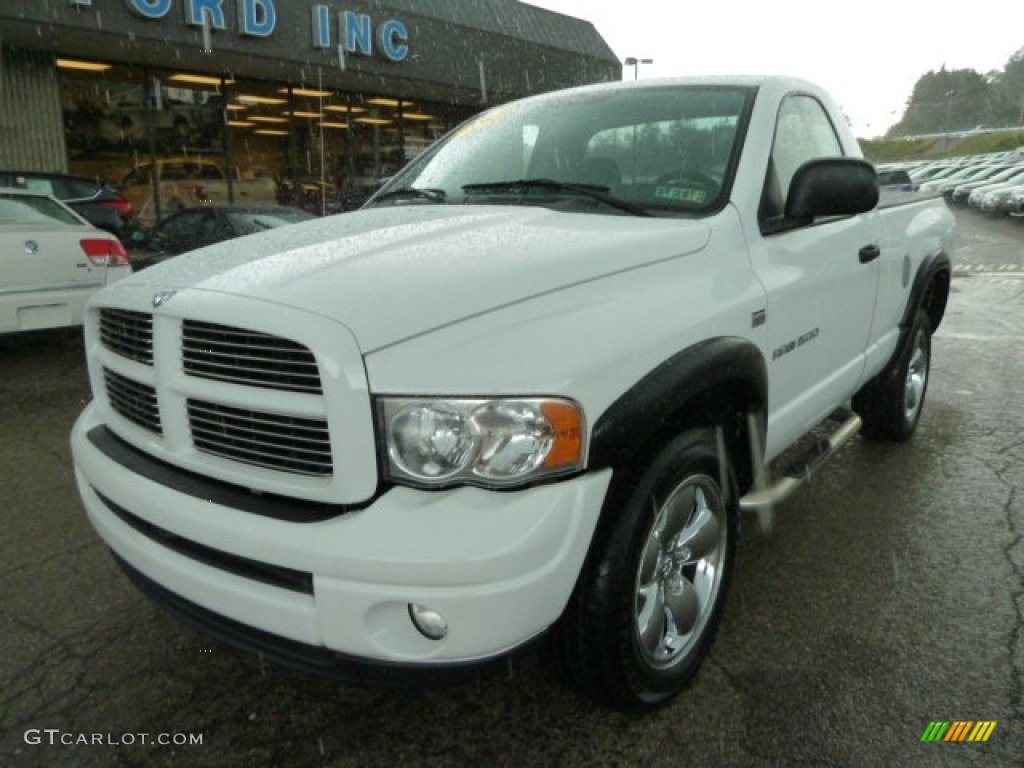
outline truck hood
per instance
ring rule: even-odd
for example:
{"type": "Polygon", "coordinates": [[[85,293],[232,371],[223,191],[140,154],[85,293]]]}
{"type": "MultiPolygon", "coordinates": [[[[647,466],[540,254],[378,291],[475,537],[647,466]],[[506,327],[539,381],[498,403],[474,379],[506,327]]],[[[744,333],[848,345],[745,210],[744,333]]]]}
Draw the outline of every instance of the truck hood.
{"type": "Polygon", "coordinates": [[[542,207],[409,205],[356,211],[220,243],[171,259],[122,281],[125,289],[149,288],[158,291],[190,289],[246,296],[321,314],[348,326],[366,353],[452,323],[540,295],[702,249],[709,241],[711,228],[705,221],[562,212],[542,207]]]}

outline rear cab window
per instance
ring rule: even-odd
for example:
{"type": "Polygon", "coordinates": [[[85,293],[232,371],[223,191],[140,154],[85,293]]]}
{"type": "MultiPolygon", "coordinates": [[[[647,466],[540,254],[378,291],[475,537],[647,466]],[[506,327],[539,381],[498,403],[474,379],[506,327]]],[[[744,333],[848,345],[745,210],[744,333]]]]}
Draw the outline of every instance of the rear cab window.
{"type": "Polygon", "coordinates": [[[86,225],[54,200],[44,197],[28,195],[14,195],[0,193],[0,225],[12,226],[51,225],[55,223],[64,225],[84,227],[86,225]]]}

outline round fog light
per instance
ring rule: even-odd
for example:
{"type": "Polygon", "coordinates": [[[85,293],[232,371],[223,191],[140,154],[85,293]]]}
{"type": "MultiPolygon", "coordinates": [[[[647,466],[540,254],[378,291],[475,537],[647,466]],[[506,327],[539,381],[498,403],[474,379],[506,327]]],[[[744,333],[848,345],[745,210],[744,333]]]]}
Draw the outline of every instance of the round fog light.
{"type": "Polygon", "coordinates": [[[448,631],[447,623],[441,615],[420,605],[410,603],[408,607],[411,620],[418,631],[426,638],[437,641],[445,638],[448,631]]]}

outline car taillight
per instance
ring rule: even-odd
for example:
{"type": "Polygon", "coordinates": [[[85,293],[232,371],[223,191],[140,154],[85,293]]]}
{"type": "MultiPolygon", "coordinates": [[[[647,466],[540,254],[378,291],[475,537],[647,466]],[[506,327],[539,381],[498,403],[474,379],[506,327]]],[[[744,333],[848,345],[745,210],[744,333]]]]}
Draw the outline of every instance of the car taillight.
{"type": "Polygon", "coordinates": [[[86,238],[79,241],[85,254],[95,266],[131,266],[131,260],[124,248],[118,240],[105,238],[86,238]]]}
{"type": "Polygon", "coordinates": [[[132,203],[128,200],[124,198],[114,198],[103,201],[102,204],[107,207],[116,210],[126,219],[130,219],[134,217],[136,212],[132,203]]]}

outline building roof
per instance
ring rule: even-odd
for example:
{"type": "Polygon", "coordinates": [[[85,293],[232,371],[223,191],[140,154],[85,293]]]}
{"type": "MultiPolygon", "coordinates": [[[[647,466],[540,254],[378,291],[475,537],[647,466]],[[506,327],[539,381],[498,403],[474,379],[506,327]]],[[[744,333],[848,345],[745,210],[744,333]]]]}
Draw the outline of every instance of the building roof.
{"type": "Polygon", "coordinates": [[[4,30],[2,45],[111,62],[295,83],[318,83],[328,88],[369,92],[409,99],[431,99],[456,103],[488,104],[568,86],[622,79],[621,63],[591,23],[512,0],[382,0],[333,6],[322,0],[275,0],[276,23],[271,33],[262,37],[244,34],[234,13],[225,8],[223,29],[213,29],[207,49],[201,28],[185,23],[185,0],[173,2],[170,12],[158,19],[145,18],[124,2],[107,2],[77,7],[67,2],[42,3],[35,0],[5,0],[0,5],[0,25],[4,30]],[[399,62],[381,55],[379,37],[371,54],[341,51],[343,18],[352,14],[370,18],[377,33],[385,22],[397,18],[408,32],[408,56],[399,62]],[[314,45],[314,6],[324,6],[329,24],[329,46],[314,45]]]}
{"type": "Polygon", "coordinates": [[[385,0],[380,6],[407,13],[428,16],[450,23],[454,15],[456,24],[515,39],[600,59],[605,59],[619,64],[617,57],[597,31],[591,22],[513,0],[385,0]]]}

